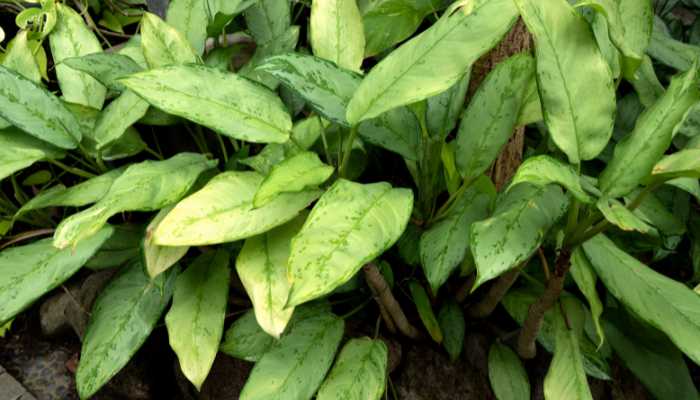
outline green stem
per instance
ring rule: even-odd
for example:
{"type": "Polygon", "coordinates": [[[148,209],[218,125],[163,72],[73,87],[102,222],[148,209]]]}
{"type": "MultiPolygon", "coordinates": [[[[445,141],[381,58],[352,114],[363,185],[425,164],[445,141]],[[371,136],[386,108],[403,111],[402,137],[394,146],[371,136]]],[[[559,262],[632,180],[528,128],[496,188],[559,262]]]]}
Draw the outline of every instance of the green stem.
{"type": "Polygon", "coordinates": [[[83,177],[88,179],[96,176],[96,175],[78,168],[69,166],[57,160],[48,159],[48,162],[64,170],[77,176],[83,177]]]}
{"type": "Polygon", "coordinates": [[[358,128],[356,124],[350,129],[350,133],[344,145],[343,156],[341,163],[340,162],[338,173],[340,178],[346,178],[346,172],[348,165],[353,144],[357,135],[358,128]]]}
{"type": "Polygon", "coordinates": [[[216,136],[221,149],[222,154],[225,163],[228,163],[228,154],[226,148],[225,143],[223,140],[222,135],[221,135],[217,133],[216,136]]]}
{"type": "Polygon", "coordinates": [[[429,222],[429,224],[437,221],[445,217],[452,209],[456,203],[456,200],[467,190],[471,183],[471,181],[465,179],[462,184],[448,199],[438,210],[433,218],[429,222]]]}

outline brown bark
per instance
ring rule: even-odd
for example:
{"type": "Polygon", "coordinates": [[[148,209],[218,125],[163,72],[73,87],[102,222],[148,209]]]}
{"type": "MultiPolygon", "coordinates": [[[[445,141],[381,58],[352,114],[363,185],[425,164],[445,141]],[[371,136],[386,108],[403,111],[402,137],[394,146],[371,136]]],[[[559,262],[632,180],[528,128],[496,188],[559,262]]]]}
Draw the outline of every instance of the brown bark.
{"type": "Polygon", "coordinates": [[[562,292],[566,275],[570,267],[570,260],[571,254],[569,250],[565,249],[559,255],[557,259],[554,272],[552,276],[549,280],[543,294],[529,307],[527,316],[524,322],[518,338],[518,352],[522,359],[533,359],[536,355],[536,339],[538,335],[544,319],[544,315],[555,303],[562,292]]]}
{"type": "Polygon", "coordinates": [[[396,299],[394,297],[386,281],[375,264],[369,263],[363,267],[366,280],[373,294],[375,299],[379,305],[381,314],[388,327],[396,326],[396,329],[406,336],[418,340],[421,336],[420,332],[409,322],[396,299]]]}
{"type": "Polygon", "coordinates": [[[519,275],[520,268],[515,268],[503,274],[499,278],[490,288],[486,296],[480,301],[468,309],[468,313],[471,317],[478,318],[484,318],[491,314],[514,283],[519,275]]]}

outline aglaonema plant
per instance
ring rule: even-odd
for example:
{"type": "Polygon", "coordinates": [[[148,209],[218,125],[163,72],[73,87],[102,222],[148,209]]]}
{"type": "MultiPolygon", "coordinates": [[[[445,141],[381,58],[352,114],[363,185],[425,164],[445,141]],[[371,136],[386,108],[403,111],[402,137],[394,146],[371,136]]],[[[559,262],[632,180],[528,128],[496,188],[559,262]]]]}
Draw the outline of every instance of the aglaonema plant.
{"type": "Polygon", "coordinates": [[[0,233],[8,238],[0,255],[0,328],[82,269],[119,269],[92,306],[75,380],[80,398],[89,399],[122,369],[162,319],[184,376],[200,390],[219,351],[255,363],[240,399],[380,399],[386,392],[388,350],[378,333],[441,343],[453,361],[462,353],[466,319],[488,318],[500,304],[520,327],[515,334],[498,337],[488,351],[489,379],[498,400],[531,398],[530,382],[521,360],[533,358],[539,346],[554,355],[544,381],[544,399],[593,399],[586,376],[609,380],[613,352],[658,399],[697,399],[686,361],[700,363],[700,297],[691,287],[700,280],[700,129],[695,125],[700,102],[697,48],[673,38],[648,0],[468,0],[286,1],[172,0],[164,19],[135,5],[126,18],[111,18],[92,6],[43,0],[29,7],[16,5],[18,31],[6,46],[0,67],[0,179],[0,233]],[[524,24],[534,47],[515,51],[485,71],[475,85],[476,66],[517,24],[524,24]],[[491,178],[495,162],[516,131],[526,132],[524,161],[498,189],[491,178]],[[375,299],[381,321],[372,337],[347,337],[343,322],[375,299]],[[252,307],[228,326],[232,279],[240,280],[252,307]],[[359,295],[358,307],[340,317],[329,298],[352,292],[359,295]],[[136,245],[120,259],[101,254],[126,238],[136,245]],[[677,259],[695,265],[694,275],[684,281],[673,278],[677,259]],[[664,65],[661,84],[650,56],[664,65]],[[255,51],[247,55],[243,44],[255,42],[255,51]],[[122,34],[137,23],[138,35],[122,34]],[[90,16],[103,13],[99,28],[90,16]],[[661,362],[665,370],[648,369],[661,362]]]}

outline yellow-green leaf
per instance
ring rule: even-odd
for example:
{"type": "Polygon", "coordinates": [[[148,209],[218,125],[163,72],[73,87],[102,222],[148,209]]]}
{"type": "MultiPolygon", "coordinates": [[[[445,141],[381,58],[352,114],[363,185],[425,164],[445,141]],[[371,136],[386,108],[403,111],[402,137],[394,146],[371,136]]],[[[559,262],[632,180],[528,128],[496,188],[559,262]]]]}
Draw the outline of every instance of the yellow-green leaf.
{"type": "Polygon", "coordinates": [[[333,62],[340,67],[359,72],[364,57],[365,43],[362,18],[356,0],[321,0],[323,1],[312,1],[310,17],[310,42],[314,55],[333,62]]]}
{"type": "Polygon", "coordinates": [[[321,400],[334,400],[338,399],[353,400],[378,400],[382,398],[385,388],[388,358],[388,349],[382,340],[372,339],[365,337],[348,340],[342,349],[331,371],[319,390],[316,399],[321,400]]]}

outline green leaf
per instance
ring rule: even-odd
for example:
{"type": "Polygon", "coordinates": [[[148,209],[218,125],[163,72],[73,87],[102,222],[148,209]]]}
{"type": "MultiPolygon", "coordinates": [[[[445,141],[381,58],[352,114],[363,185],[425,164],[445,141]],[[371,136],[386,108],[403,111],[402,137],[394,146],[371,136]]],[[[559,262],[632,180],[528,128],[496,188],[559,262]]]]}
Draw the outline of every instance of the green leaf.
{"type": "Polygon", "coordinates": [[[545,155],[542,155],[529,158],[519,166],[514,176],[511,181],[510,187],[525,182],[539,186],[545,186],[549,184],[555,183],[560,185],[567,189],[578,200],[585,203],[591,203],[595,200],[588,194],[583,189],[580,176],[573,167],[549,156],[545,155]]]}
{"type": "Polygon", "coordinates": [[[116,178],[122,174],[123,168],[118,168],[99,176],[87,180],[83,182],[68,188],[61,184],[55,186],[43,191],[24,204],[16,214],[16,217],[24,214],[29,211],[50,207],[81,207],[99,201],[109,190],[116,178]]]}
{"type": "Polygon", "coordinates": [[[418,36],[405,43],[375,66],[364,79],[348,105],[347,120],[352,126],[363,120],[375,117],[393,108],[417,102],[445,91],[461,79],[471,64],[495,45],[515,22],[518,14],[512,0],[478,0],[466,3],[461,3],[446,12],[440,20],[418,36]]]}
{"type": "Polygon", "coordinates": [[[54,95],[39,85],[16,72],[0,65],[0,115],[16,127],[39,139],[64,149],[75,149],[82,137],[81,128],[73,114],[67,110],[61,101],[54,95]]]}
{"type": "Polygon", "coordinates": [[[345,344],[327,378],[323,383],[317,395],[317,400],[332,400],[341,399],[352,400],[380,400],[385,390],[388,358],[388,349],[382,340],[373,340],[367,337],[351,339],[345,344]]]}
{"type": "Polygon", "coordinates": [[[263,180],[261,175],[252,171],[242,172],[233,171],[222,173],[213,178],[203,188],[179,202],[154,231],[154,244],[166,246],[190,246],[223,243],[243,239],[257,235],[290,221],[319,196],[321,191],[311,189],[292,193],[282,193],[268,203],[258,208],[254,208],[253,199],[263,180]]]}
{"type": "Polygon", "coordinates": [[[347,105],[361,81],[360,76],[350,71],[342,69],[330,62],[316,57],[295,53],[289,53],[283,55],[267,58],[264,64],[256,68],[270,74],[279,80],[286,86],[292,89],[308,102],[310,106],[320,114],[330,120],[349,127],[345,117],[347,105]]]}
{"type": "Polygon", "coordinates": [[[0,325],[4,324],[29,306],[47,292],[60,285],[78,271],[109,237],[113,232],[112,227],[105,227],[90,238],[82,243],[74,249],[59,250],[53,247],[50,239],[41,240],[28,245],[13,247],[0,252],[0,325]]]}
{"type": "Polygon", "coordinates": [[[628,78],[628,80],[633,86],[639,97],[640,102],[646,107],[650,107],[663,95],[665,90],[659,81],[654,69],[651,59],[646,54],[643,58],[640,66],[633,77],[628,78]]]}
{"type": "Polygon", "coordinates": [[[226,331],[225,338],[220,347],[222,352],[233,357],[239,358],[247,361],[256,362],[266,353],[275,342],[274,337],[264,332],[257,322],[254,311],[251,309],[245,313],[232,324],[230,328],[226,331]]]}
{"type": "Polygon", "coordinates": [[[466,74],[456,83],[449,89],[440,94],[427,99],[426,124],[430,135],[434,137],[446,138],[451,131],[456,127],[457,121],[463,109],[470,81],[471,70],[468,70],[466,74]]]}
{"type": "Polygon", "coordinates": [[[67,5],[61,4],[56,4],[58,15],[57,24],[49,37],[52,57],[56,66],[56,73],[63,97],[66,101],[80,104],[101,110],[106,94],[106,88],[93,78],[85,73],[72,69],[61,62],[67,58],[81,56],[92,53],[103,52],[99,42],[93,33],[85,24],[82,17],[67,5]]]}
{"type": "Polygon", "coordinates": [[[596,289],[596,285],[597,277],[585,254],[581,248],[578,246],[571,256],[571,274],[577,286],[586,298],[589,304],[597,335],[599,339],[598,344],[599,348],[603,344],[605,337],[600,321],[601,316],[603,312],[603,306],[596,289]]]}
{"type": "Polygon", "coordinates": [[[268,176],[263,180],[254,197],[253,202],[254,207],[258,208],[268,203],[276,198],[279,194],[298,192],[308,189],[312,189],[323,183],[332,175],[334,168],[321,162],[317,154],[313,152],[305,151],[282,161],[273,167],[268,176]]]}
{"type": "Polygon", "coordinates": [[[131,36],[131,38],[124,43],[124,46],[116,53],[119,54],[124,55],[130,58],[135,62],[143,69],[147,69],[149,67],[144,55],[142,47],[141,39],[141,35],[136,34],[131,36]]]}
{"type": "Polygon", "coordinates": [[[131,58],[125,55],[117,53],[108,53],[100,52],[77,57],[72,57],[64,59],[61,63],[73,69],[88,74],[105,86],[111,90],[121,92],[127,89],[116,80],[144,70],[138,63],[131,58]]]}
{"type": "Polygon", "coordinates": [[[614,199],[602,198],[596,203],[597,208],[602,213],[606,220],[625,231],[636,231],[647,234],[653,234],[656,230],[642,219],[636,215],[620,202],[614,199]]]}
{"type": "Polygon", "coordinates": [[[442,343],[443,337],[439,322],[434,314],[430,300],[424,288],[419,282],[413,280],[409,282],[409,287],[412,299],[417,309],[420,318],[433,340],[438,343],[442,343]]]}
{"type": "Polygon", "coordinates": [[[575,400],[593,400],[584,369],[582,356],[578,338],[581,334],[584,321],[584,314],[578,303],[571,303],[562,298],[561,302],[562,308],[566,314],[566,322],[560,313],[556,314],[555,333],[556,344],[552,361],[544,381],[544,396],[546,400],[570,399],[575,400]]]}
{"type": "Polygon", "coordinates": [[[238,139],[255,142],[269,142],[282,143],[288,139],[292,125],[291,119],[283,103],[273,92],[244,78],[209,67],[200,65],[176,65],[134,74],[119,81],[154,106],[162,110],[208,127],[222,134],[238,139]]]}
{"type": "Polygon", "coordinates": [[[700,183],[698,179],[690,178],[676,178],[665,182],[669,185],[685,191],[690,194],[700,203],[700,183]]]}
{"type": "Polygon", "coordinates": [[[652,106],[646,110],[637,120],[634,130],[623,138],[615,147],[613,157],[601,174],[599,180],[599,185],[602,192],[610,197],[617,197],[627,194],[652,172],[653,167],[663,155],[671,143],[676,127],[682,122],[691,106],[700,100],[697,71],[693,68],[687,72],[674,77],[666,93],[652,106]]]}
{"type": "Polygon", "coordinates": [[[246,24],[255,39],[256,43],[259,45],[268,43],[281,36],[285,33],[290,26],[291,20],[291,7],[289,1],[269,0],[259,0],[244,12],[246,24]]]}
{"type": "Polygon", "coordinates": [[[544,113],[544,118],[553,141],[567,155],[571,164],[577,164],[581,161],[595,158],[606,146],[612,134],[616,104],[612,74],[601,54],[589,25],[565,0],[553,0],[546,3],[535,0],[515,0],[525,24],[534,37],[536,52],[538,85],[544,113]],[[597,101],[588,101],[593,97],[597,101]],[[580,79],[583,75],[587,79],[580,79]]]}
{"type": "Polygon", "coordinates": [[[332,363],[337,348],[343,335],[344,327],[343,320],[329,313],[323,313],[318,315],[309,317],[292,325],[288,333],[271,347],[254,366],[240,395],[240,400],[291,399],[310,399],[319,387],[332,363]]]}
{"type": "Polygon", "coordinates": [[[114,182],[104,197],[91,207],[73,215],[63,220],[56,229],[54,236],[54,245],[58,248],[64,248],[75,245],[82,240],[89,237],[101,228],[112,215],[125,211],[154,211],[174,203],[187,193],[194,183],[201,172],[214,166],[216,162],[207,160],[203,155],[191,153],[181,153],[165,161],[146,161],[129,166],[114,182]]]}
{"type": "Polygon", "coordinates": [[[527,184],[520,184],[510,189],[497,206],[492,217],[472,224],[471,229],[471,250],[475,260],[477,269],[477,277],[474,288],[494,278],[526,261],[540,246],[548,229],[553,225],[566,213],[568,200],[559,187],[552,185],[537,187],[527,184]]]}
{"type": "MultiPolygon", "coordinates": [[[[654,12],[651,0],[619,0],[618,5],[620,16],[620,20],[623,24],[624,35],[624,39],[626,46],[632,54],[636,54],[643,55],[649,45],[651,39],[653,27],[654,12]]],[[[629,70],[629,61],[623,59],[623,69],[629,70]]],[[[628,79],[632,76],[628,73],[624,76],[628,79]]]]}
{"type": "Polygon", "coordinates": [[[14,128],[5,129],[0,131],[0,181],[16,172],[32,165],[33,163],[47,158],[54,159],[63,157],[63,152],[14,128]]]}
{"type": "Polygon", "coordinates": [[[407,189],[393,189],[389,183],[360,184],[340,179],[327,190],[315,205],[302,229],[292,242],[288,273],[292,286],[286,306],[294,306],[327,294],[350,279],[365,264],[384,252],[396,242],[405,228],[411,213],[413,202],[413,193],[407,189]]]}
{"type": "Polygon", "coordinates": [[[96,159],[98,155],[105,161],[111,161],[129,157],[137,154],[144,150],[147,146],[136,129],[130,125],[119,138],[104,147],[98,151],[96,147],[97,143],[92,138],[86,137],[85,148],[89,156],[96,159]]]}
{"type": "Polygon", "coordinates": [[[455,301],[447,301],[441,308],[438,314],[438,319],[441,330],[443,334],[443,344],[453,362],[457,360],[462,351],[465,335],[466,324],[464,314],[460,306],[455,301]]]}
{"type": "Polygon", "coordinates": [[[88,399],[121,370],[150,335],[172,295],[177,270],[173,269],[152,281],[144,272],[140,262],[134,262],[107,286],[100,294],[93,307],[81,350],[81,358],[76,375],[76,382],[78,393],[81,399],[88,399]]]}
{"type": "Polygon", "coordinates": [[[258,46],[251,60],[238,71],[238,74],[254,81],[261,83],[270,89],[275,90],[280,82],[270,74],[261,69],[256,68],[265,63],[268,58],[276,55],[285,54],[293,51],[298,42],[300,31],[299,26],[293,26],[288,29],[280,36],[271,41],[258,46]]]}
{"type": "Polygon", "coordinates": [[[118,267],[140,256],[140,245],[143,232],[143,225],[123,224],[114,226],[114,232],[88,261],[85,265],[86,268],[97,270],[118,267]]]}
{"type": "Polygon", "coordinates": [[[28,31],[20,31],[8,45],[2,60],[2,65],[17,72],[35,83],[40,83],[42,77],[36,60],[33,53],[34,52],[28,40],[28,31]]]}
{"type": "Polygon", "coordinates": [[[172,305],[165,318],[170,345],[177,355],[180,368],[187,379],[199,390],[212,367],[222,337],[228,297],[230,272],[229,263],[230,256],[224,249],[202,253],[183,273],[176,278],[172,305]]]}
{"type": "Polygon", "coordinates": [[[327,0],[312,2],[309,21],[310,43],[315,56],[331,61],[342,68],[359,72],[364,57],[365,47],[365,42],[362,17],[358,8],[356,0],[327,0]]]}
{"type": "MultiPolygon", "coordinates": [[[[534,303],[541,294],[541,290],[524,289],[518,288],[509,290],[501,303],[510,315],[521,325],[527,316],[530,305],[534,303]]],[[[584,369],[588,375],[597,379],[606,380],[611,380],[611,375],[610,368],[603,356],[596,348],[596,347],[585,335],[579,335],[578,339],[583,358],[584,369]]],[[[556,325],[556,318],[559,318],[560,311],[559,307],[555,307],[545,312],[543,322],[537,337],[537,342],[543,346],[548,352],[552,353],[555,347],[556,325]]],[[[584,305],[576,298],[565,292],[562,297],[566,297],[568,301],[574,301],[579,303],[579,308],[584,310],[584,305]]]]}
{"type": "Polygon", "coordinates": [[[370,143],[396,153],[408,160],[417,161],[419,158],[419,148],[421,140],[421,131],[419,123],[412,111],[407,107],[400,107],[388,111],[375,118],[363,121],[359,125],[358,132],[362,139],[370,143]]]}
{"type": "Polygon", "coordinates": [[[488,373],[490,383],[497,400],[527,400],[531,398],[531,390],[528,376],[518,356],[508,347],[498,342],[494,342],[490,348],[488,356],[488,373]]]}
{"type": "Polygon", "coordinates": [[[131,125],[135,123],[145,115],[150,105],[130,90],[126,90],[118,97],[109,104],[100,114],[96,122],[94,133],[92,133],[92,137],[96,142],[98,150],[102,149],[119,139],[131,125]]]}
{"type": "Polygon", "coordinates": [[[666,277],[647,267],[619,248],[611,241],[601,234],[583,244],[585,252],[597,274],[610,292],[643,320],[666,333],[674,344],[696,363],[700,363],[700,349],[697,345],[700,339],[700,296],[681,283],[666,277]]]}
{"type": "Polygon", "coordinates": [[[681,71],[688,71],[696,60],[700,57],[700,47],[675,40],[667,33],[667,29],[663,21],[657,17],[654,21],[651,40],[647,49],[647,53],[653,58],[664,64],[681,71]]]}
{"type": "Polygon", "coordinates": [[[417,30],[426,14],[415,8],[415,2],[411,0],[375,0],[373,1],[359,1],[366,41],[365,57],[373,56],[408,38],[417,30]]]}
{"type": "Polygon", "coordinates": [[[457,135],[455,153],[457,166],[460,173],[465,179],[471,180],[483,174],[498,156],[512,134],[524,103],[528,87],[534,76],[535,65],[534,60],[529,54],[519,54],[499,63],[487,76],[476,92],[463,114],[457,135]]]}
{"type": "Polygon", "coordinates": [[[256,318],[260,327],[268,334],[277,338],[283,333],[294,311],[293,307],[285,308],[285,302],[288,296],[291,286],[287,279],[287,263],[290,251],[291,240],[298,232],[307,215],[303,214],[288,223],[261,235],[252,237],[246,240],[236,260],[236,270],[241,281],[253,304],[256,318]]]}
{"type": "Polygon", "coordinates": [[[197,63],[199,60],[193,48],[183,34],[173,27],[165,22],[155,14],[144,12],[141,21],[141,45],[145,59],[151,68],[159,68],[165,66],[174,64],[197,63]]]}
{"type": "Polygon", "coordinates": [[[209,0],[172,0],[169,4],[166,19],[167,23],[185,36],[191,46],[197,55],[202,55],[207,37],[207,27],[209,20],[209,0]]]}
{"type": "Polygon", "coordinates": [[[50,170],[43,169],[33,173],[21,181],[23,186],[34,186],[43,185],[47,183],[51,180],[53,176],[50,170]]]}
{"type": "Polygon", "coordinates": [[[640,322],[623,310],[610,309],[606,311],[604,322],[606,336],[623,364],[639,379],[654,397],[660,400],[695,400],[698,396],[697,392],[682,353],[672,344],[664,334],[640,322]]]}
{"type": "Polygon", "coordinates": [[[153,234],[160,223],[165,217],[175,206],[169,206],[160,210],[147,227],[145,237],[143,241],[143,251],[145,266],[150,277],[154,278],[174,265],[183,257],[184,257],[189,249],[189,246],[162,246],[156,245],[153,241],[153,234]]]}
{"type": "Polygon", "coordinates": [[[689,149],[681,150],[675,153],[663,157],[652,169],[652,175],[653,179],[668,180],[674,178],[683,177],[700,178],[700,148],[689,149]]]}
{"type": "Polygon", "coordinates": [[[443,220],[439,221],[422,234],[420,241],[420,253],[423,270],[433,292],[436,293],[460,264],[467,253],[470,241],[470,227],[474,222],[483,220],[488,217],[496,195],[496,190],[489,178],[482,176],[475,181],[456,201],[454,206],[443,220]]]}

